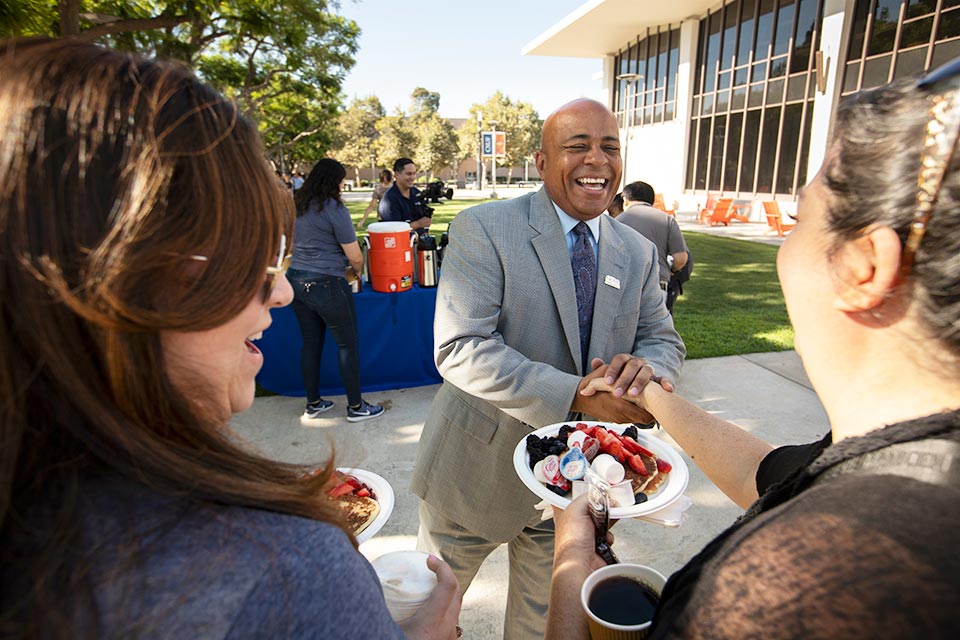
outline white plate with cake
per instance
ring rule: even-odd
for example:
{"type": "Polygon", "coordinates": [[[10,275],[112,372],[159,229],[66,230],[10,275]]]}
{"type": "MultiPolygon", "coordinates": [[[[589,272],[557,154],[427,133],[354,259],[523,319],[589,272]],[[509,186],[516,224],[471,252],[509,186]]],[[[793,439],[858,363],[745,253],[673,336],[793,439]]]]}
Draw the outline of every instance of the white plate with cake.
{"type": "MultiPolygon", "coordinates": [[[[654,435],[639,430],[635,437],[625,438],[621,435],[630,425],[590,421],[569,421],[551,425],[535,430],[530,434],[540,439],[558,437],[562,426],[577,428],[580,424],[589,432],[600,434],[596,429],[602,430],[602,438],[612,443],[611,437],[615,436],[623,451],[618,450],[613,452],[625,470],[624,482],[630,481],[630,487],[637,503],[627,506],[611,506],[610,517],[616,519],[639,517],[654,513],[672,504],[682,496],[689,481],[689,472],[683,457],[669,445],[654,435]]],[[[570,503],[573,493],[573,487],[561,496],[562,488],[550,487],[535,474],[528,448],[528,436],[519,442],[515,449],[513,459],[515,470],[522,482],[536,495],[550,504],[563,509],[570,503]]],[[[609,449],[605,448],[596,453],[607,454],[609,449]]],[[[562,457],[562,453],[553,454],[562,457]]],[[[543,477],[542,468],[539,475],[543,477]]]]}
{"type": "Polygon", "coordinates": [[[343,477],[335,476],[333,486],[329,491],[340,495],[329,495],[330,498],[338,501],[345,514],[348,525],[353,531],[358,543],[362,543],[377,534],[389,518],[394,507],[395,497],[391,485],[382,477],[372,472],[360,469],[338,468],[337,470],[343,477]],[[348,490],[344,484],[349,485],[352,490],[348,490]],[[343,487],[339,492],[337,487],[343,487]]]}

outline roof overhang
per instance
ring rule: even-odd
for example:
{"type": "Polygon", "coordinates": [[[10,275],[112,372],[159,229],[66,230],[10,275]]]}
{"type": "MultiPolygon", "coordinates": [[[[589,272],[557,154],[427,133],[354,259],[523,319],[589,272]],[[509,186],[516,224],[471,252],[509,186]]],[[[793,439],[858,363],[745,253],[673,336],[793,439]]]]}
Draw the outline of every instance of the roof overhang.
{"type": "Polygon", "coordinates": [[[521,50],[521,55],[591,58],[602,58],[608,55],[613,55],[636,40],[637,35],[646,28],[660,25],[677,24],[688,18],[698,18],[715,5],[720,5],[720,0],[589,0],[541,34],[521,50]]]}

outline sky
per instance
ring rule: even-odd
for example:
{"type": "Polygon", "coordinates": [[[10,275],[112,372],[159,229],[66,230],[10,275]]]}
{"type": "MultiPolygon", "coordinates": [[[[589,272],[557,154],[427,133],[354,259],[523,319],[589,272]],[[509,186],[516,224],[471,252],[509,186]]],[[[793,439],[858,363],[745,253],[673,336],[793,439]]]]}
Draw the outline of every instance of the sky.
{"type": "Polygon", "coordinates": [[[601,59],[563,58],[520,55],[522,48],[586,1],[577,0],[341,0],[340,14],[355,20],[362,30],[355,66],[349,71],[343,86],[347,105],[354,97],[377,96],[389,114],[397,108],[408,110],[411,92],[419,86],[440,94],[439,115],[450,118],[468,117],[470,105],[484,102],[498,90],[514,100],[531,103],[542,119],[562,104],[579,97],[600,98],[601,82],[593,77],[603,69],[601,59]]]}

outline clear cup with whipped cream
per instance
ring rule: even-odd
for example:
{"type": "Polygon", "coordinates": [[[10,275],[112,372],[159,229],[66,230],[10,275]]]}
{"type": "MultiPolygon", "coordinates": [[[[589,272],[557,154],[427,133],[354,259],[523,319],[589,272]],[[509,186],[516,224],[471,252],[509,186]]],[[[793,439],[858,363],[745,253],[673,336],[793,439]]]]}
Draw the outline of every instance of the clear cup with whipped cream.
{"type": "Polygon", "coordinates": [[[379,578],[388,610],[395,622],[401,622],[411,617],[425,602],[437,584],[436,574],[427,567],[428,553],[412,550],[405,550],[385,553],[371,562],[379,578]]]}

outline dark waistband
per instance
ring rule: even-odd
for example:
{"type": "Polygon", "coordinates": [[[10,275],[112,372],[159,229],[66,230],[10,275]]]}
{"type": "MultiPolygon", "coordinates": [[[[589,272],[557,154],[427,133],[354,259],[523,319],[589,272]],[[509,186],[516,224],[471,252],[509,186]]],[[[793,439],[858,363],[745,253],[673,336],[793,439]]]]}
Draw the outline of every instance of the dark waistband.
{"type": "Polygon", "coordinates": [[[299,269],[291,267],[286,271],[288,279],[298,279],[307,278],[319,280],[329,279],[330,280],[344,279],[344,275],[333,275],[314,271],[299,269]]]}

